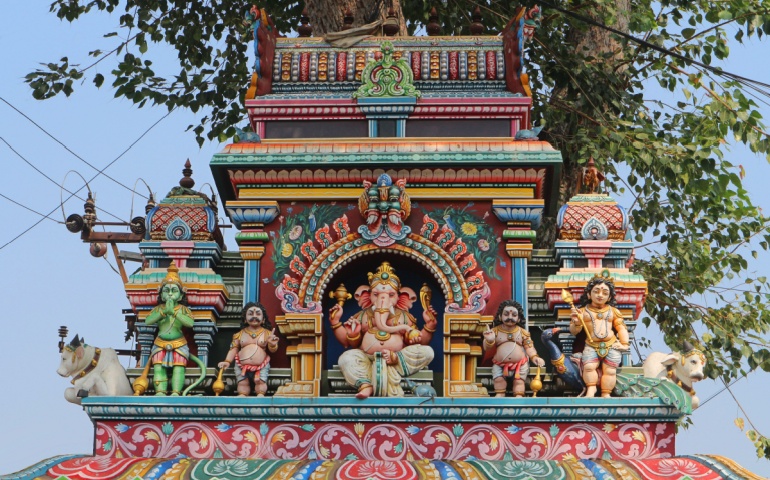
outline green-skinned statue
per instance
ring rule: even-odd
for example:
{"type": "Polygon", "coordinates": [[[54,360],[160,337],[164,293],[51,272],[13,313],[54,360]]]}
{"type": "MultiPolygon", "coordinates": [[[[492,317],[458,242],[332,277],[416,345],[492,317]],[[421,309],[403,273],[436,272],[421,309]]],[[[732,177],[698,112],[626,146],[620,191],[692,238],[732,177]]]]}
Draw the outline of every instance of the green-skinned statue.
{"type": "Polygon", "coordinates": [[[192,312],[187,306],[183,305],[185,298],[184,288],[179,275],[179,271],[173,260],[160,287],[158,304],[150,313],[145,320],[146,325],[158,324],[158,332],[151,351],[150,361],[153,367],[153,379],[156,395],[167,395],[169,378],[169,370],[171,370],[171,395],[177,396],[185,394],[200,383],[205,375],[205,366],[197,356],[191,354],[184,334],[183,329],[192,327],[194,323],[192,312]],[[201,378],[184,391],[185,371],[188,359],[195,361],[202,370],[201,378]]]}

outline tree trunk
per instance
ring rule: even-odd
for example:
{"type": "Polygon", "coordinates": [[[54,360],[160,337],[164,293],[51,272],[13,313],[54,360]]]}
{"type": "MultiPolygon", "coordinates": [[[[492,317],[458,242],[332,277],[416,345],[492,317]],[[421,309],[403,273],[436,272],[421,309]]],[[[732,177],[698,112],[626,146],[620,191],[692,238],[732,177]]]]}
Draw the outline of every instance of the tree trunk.
{"type": "Polygon", "coordinates": [[[308,14],[313,30],[313,36],[320,37],[328,33],[342,31],[345,12],[349,9],[354,18],[352,27],[356,27],[385,18],[391,5],[400,22],[400,35],[406,35],[406,26],[403,16],[400,0],[307,0],[306,5],[308,14]]]}
{"type": "MultiPolygon", "coordinates": [[[[626,68],[619,65],[623,57],[623,44],[608,30],[587,24],[584,28],[571,28],[566,37],[576,53],[593,57],[592,63],[615,73],[622,73],[626,68]]],[[[574,195],[580,191],[578,183],[583,167],[580,162],[585,163],[589,159],[577,158],[577,149],[571,148],[569,139],[573,138],[576,125],[572,122],[553,125],[545,127],[553,140],[554,147],[562,152],[564,163],[559,192],[559,205],[563,205],[574,195]]],[[[552,248],[558,235],[556,221],[544,221],[537,235],[536,248],[552,248]]],[[[616,14],[615,23],[611,25],[614,29],[627,33],[631,8],[629,0],[615,0],[614,5],[616,14]]],[[[606,22],[598,12],[593,2],[587,2],[583,7],[573,10],[577,13],[595,20],[600,23],[606,22]]],[[[554,89],[549,103],[559,103],[566,95],[566,87],[554,89]]],[[[573,25],[581,21],[567,17],[567,21],[573,25]]],[[[599,109],[606,109],[611,107],[604,105],[599,109]]],[[[587,122],[584,118],[577,122],[587,122]]]]}

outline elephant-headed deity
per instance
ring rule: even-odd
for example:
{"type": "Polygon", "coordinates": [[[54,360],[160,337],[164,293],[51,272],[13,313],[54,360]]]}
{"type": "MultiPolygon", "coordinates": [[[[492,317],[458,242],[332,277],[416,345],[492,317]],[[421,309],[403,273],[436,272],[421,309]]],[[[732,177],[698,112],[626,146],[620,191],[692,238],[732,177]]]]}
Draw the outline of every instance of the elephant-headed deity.
{"type": "Polygon", "coordinates": [[[375,273],[368,273],[369,284],[361,286],[356,290],[355,297],[362,310],[341,323],[342,311],[341,305],[335,305],[330,311],[330,323],[335,336],[342,345],[350,348],[340,356],[338,363],[347,383],[357,389],[357,398],[362,399],[372,396],[403,396],[404,392],[400,384],[402,377],[411,375],[425,368],[434,358],[433,349],[428,345],[437,327],[436,311],[430,305],[429,291],[424,286],[421,296],[424,325],[422,330],[417,329],[417,321],[408,311],[417,297],[412,289],[402,286],[400,280],[388,262],[383,262],[375,273]]]}

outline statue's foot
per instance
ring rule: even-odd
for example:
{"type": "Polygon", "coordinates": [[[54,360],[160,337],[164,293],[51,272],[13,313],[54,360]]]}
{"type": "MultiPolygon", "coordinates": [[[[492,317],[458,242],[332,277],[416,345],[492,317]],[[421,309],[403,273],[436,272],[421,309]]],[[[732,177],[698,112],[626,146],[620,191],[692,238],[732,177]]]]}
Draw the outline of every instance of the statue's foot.
{"type": "Polygon", "coordinates": [[[588,397],[594,397],[596,394],[596,390],[597,392],[596,386],[588,386],[586,390],[585,396],[588,397]]]}
{"type": "Polygon", "coordinates": [[[365,399],[371,396],[373,392],[373,388],[372,386],[368,386],[358,391],[356,395],[357,400],[358,399],[365,399]]]}
{"type": "Polygon", "coordinates": [[[238,397],[245,397],[249,396],[246,394],[240,393],[239,392],[238,397]]]}
{"type": "Polygon", "coordinates": [[[499,398],[503,398],[507,395],[504,393],[498,393],[494,396],[499,398]]]}
{"type": "Polygon", "coordinates": [[[180,392],[174,391],[171,394],[171,396],[180,396],[180,392]]]}
{"type": "Polygon", "coordinates": [[[168,394],[165,392],[157,392],[156,391],[155,396],[165,396],[168,394]]]}
{"type": "Polygon", "coordinates": [[[256,396],[259,397],[265,397],[264,393],[257,393],[256,396]]]}

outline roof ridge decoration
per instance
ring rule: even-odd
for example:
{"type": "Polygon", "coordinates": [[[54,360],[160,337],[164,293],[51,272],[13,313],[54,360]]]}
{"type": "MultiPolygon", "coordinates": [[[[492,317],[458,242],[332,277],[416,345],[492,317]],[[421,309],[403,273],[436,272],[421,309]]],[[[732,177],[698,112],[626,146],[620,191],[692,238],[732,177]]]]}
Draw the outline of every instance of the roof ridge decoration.
{"type": "Polygon", "coordinates": [[[381,57],[372,62],[367,64],[362,73],[361,78],[363,83],[353,95],[353,98],[380,97],[401,97],[405,96],[419,98],[421,94],[414,85],[414,76],[408,63],[403,58],[393,59],[394,49],[392,42],[386,40],[381,47],[381,57]]]}

